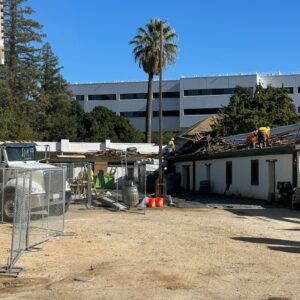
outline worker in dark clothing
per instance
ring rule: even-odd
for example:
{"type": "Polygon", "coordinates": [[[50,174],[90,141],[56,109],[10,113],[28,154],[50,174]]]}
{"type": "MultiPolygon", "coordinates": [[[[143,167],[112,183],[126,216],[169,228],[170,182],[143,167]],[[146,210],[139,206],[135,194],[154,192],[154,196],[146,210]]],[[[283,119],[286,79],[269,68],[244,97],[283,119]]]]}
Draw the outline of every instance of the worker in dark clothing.
{"type": "Polygon", "coordinates": [[[258,130],[258,143],[260,148],[268,146],[270,146],[270,127],[260,127],[258,130]]]}

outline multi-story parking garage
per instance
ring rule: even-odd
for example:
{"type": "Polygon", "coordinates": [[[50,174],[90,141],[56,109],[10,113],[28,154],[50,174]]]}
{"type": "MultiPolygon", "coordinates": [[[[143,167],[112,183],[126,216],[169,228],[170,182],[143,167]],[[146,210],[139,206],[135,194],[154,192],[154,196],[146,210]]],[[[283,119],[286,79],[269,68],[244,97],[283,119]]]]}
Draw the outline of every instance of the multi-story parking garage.
{"type": "MultiPolygon", "coordinates": [[[[189,127],[210,115],[216,113],[224,106],[228,105],[231,96],[236,86],[250,87],[254,89],[259,82],[265,87],[269,85],[276,87],[283,87],[288,89],[289,94],[294,101],[296,109],[300,112],[300,74],[284,75],[267,75],[253,74],[251,75],[217,76],[197,77],[181,78],[178,80],[167,80],[163,81],[163,126],[165,131],[177,131],[181,129],[189,127]]],[[[139,130],[144,131],[145,127],[147,81],[143,82],[92,83],[84,84],[70,84],[69,87],[76,99],[82,103],[84,110],[88,112],[97,106],[104,106],[116,113],[129,119],[132,124],[139,130]]],[[[153,131],[158,131],[158,111],[159,83],[154,81],[153,94],[153,118],[152,125],[153,131]]]]}

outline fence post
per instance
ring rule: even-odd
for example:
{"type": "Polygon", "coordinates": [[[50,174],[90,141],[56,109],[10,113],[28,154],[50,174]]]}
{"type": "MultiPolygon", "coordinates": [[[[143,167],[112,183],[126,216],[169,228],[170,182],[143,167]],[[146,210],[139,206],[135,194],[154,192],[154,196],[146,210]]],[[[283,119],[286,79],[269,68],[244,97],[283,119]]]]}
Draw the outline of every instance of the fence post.
{"type": "Polygon", "coordinates": [[[89,207],[93,206],[92,205],[92,182],[91,169],[92,171],[91,167],[91,163],[88,163],[87,166],[88,179],[87,186],[87,202],[89,207]]]}
{"type": "Polygon", "coordinates": [[[25,249],[28,250],[29,248],[30,227],[31,215],[31,198],[32,180],[32,171],[30,171],[29,183],[28,200],[28,211],[26,227],[26,244],[25,249]]]}

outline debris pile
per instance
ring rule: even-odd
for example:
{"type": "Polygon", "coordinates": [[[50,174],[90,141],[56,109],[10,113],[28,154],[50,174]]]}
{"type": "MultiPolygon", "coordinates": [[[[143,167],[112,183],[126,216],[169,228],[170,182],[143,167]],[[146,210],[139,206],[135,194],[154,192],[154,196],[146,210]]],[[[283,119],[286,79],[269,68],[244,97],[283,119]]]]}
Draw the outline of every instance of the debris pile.
{"type": "MultiPolygon", "coordinates": [[[[193,139],[187,142],[177,151],[175,155],[193,154],[221,152],[237,150],[242,150],[247,148],[246,140],[247,134],[243,134],[234,136],[226,137],[212,137],[208,134],[209,135],[200,134],[196,134],[193,139]]],[[[280,128],[271,132],[270,143],[270,147],[280,146],[294,144],[300,141],[299,126],[290,130],[279,130],[280,128]]]]}
{"type": "MultiPolygon", "coordinates": [[[[95,152],[87,152],[83,153],[86,157],[101,158],[105,160],[110,159],[120,159],[121,156],[124,155],[125,151],[121,150],[113,149],[106,149],[108,150],[103,150],[95,152]]],[[[126,149],[126,153],[127,159],[132,160],[140,158],[153,158],[157,157],[157,154],[142,154],[136,151],[136,147],[134,150],[133,147],[126,149]]]]}

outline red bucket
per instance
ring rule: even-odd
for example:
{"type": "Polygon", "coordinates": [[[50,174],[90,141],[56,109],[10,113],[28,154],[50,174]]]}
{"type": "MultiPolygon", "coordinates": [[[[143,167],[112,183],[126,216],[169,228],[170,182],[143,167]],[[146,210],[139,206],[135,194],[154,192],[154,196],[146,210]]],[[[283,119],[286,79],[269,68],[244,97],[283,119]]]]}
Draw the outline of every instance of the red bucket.
{"type": "Polygon", "coordinates": [[[156,198],[152,198],[148,197],[148,207],[151,208],[155,208],[156,206],[156,198]]]}
{"type": "Polygon", "coordinates": [[[163,207],[164,205],[164,197],[157,197],[155,203],[156,207],[163,207]]]}

